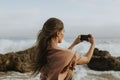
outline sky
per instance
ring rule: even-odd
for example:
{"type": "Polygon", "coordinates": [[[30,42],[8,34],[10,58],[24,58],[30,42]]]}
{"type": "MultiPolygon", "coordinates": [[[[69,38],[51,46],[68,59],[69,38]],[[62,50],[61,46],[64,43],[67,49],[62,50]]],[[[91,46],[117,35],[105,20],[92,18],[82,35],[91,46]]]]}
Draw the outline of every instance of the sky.
{"type": "Polygon", "coordinates": [[[80,34],[92,34],[94,37],[99,38],[120,38],[120,0],[0,0],[0,38],[36,38],[37,35],[39,30],[41,29],[45,21],[49,18],[54,17],[58,18],[63,21],[65,28],[65,37],[68,38],[66,37],[70,38],[75,37],[80,34]]]}

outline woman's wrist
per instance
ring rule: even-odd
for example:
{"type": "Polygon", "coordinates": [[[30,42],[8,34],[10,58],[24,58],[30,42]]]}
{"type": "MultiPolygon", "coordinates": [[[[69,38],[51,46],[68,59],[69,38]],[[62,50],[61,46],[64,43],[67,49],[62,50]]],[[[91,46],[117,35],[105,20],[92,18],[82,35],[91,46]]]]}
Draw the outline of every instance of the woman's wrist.
{"type": "Polygon", "coordinates": [[[95,46],[95,43],[91,43],[91,46],[95,46]]]}
{"type": "Polygon", "coordinates": [[[95,43],[91,44],[91,48],[94,49],[95,48],[95,44],[93,44],[95,43]]]}
{"type": "Polygon", "coordinates": [[[70,47],[67,49],[73,49],[73,48],[75,45],[73,42],[70,47]]]}

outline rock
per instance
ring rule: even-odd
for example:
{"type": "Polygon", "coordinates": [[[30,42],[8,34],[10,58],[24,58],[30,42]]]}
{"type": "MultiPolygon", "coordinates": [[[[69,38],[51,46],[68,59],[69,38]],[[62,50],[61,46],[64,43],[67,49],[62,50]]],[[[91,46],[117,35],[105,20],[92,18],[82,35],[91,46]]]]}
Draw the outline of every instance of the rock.
{"type": "Polygon", "coordinates": [[[5,71],[3,72],[8,71],[14,71],[23,72],[27,72],[31,71],[31,67],[32,69],[31,65],[32,61],[33,63],[32,56],[35,52],[35,50],[36,52],[35,47],[31,47],[31,48],[21,51],[15,52],[10,52],[3,55],[4,54],[0,54],[0,71],[5,71]]]}
{"type": "Polygon", "coordinates": [[[109,52],[107,51],[103,51],[96,48],[95,47],[94,51],[91,61],[87,64],[90,69],[95,70],[102,71],[115,70],[119,71],[120,69],[120,57],[115,57],[111,56],[109,52]]]}
{"type": "Polygon", "coordinates": [[[95,48],[94,51],[93,56],[97,56],[106,57],[112,56],[111,55],[108,51],[104,51],[100,50],[97,48],[95,48]]]}
{"type": "MultiPolygon", "coordinates": [[[[4,54],[0,54],[0,71],[5,71],[3,72],[10,71],[17,71],[22,73],[26,72],[30,72],[32,68],[31,63],[35,62],[32,59],[33,56],[36,52],[36,48],[34,47],[32,47],[25,50],[16,52],[11,52],[4,54]]],[[[96,48],[95,47],[94,52],[91,60],[88,64],[88,67],[93,70],[104,71],[113,70],[120,71],[120,57],[115,57],[111,56],[109,52],[107,51],[103,51],[96,48]]]]}

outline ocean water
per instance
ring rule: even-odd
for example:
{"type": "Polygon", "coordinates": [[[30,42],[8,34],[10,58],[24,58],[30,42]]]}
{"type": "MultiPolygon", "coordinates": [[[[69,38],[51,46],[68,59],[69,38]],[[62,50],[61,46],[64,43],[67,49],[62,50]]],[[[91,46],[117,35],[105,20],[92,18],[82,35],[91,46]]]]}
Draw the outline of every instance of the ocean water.
{"type": "MultiPolygon", "coordinates": [[[[86,66],[88,65],[77,65],[75,70],[74,72],[74,76],[75,80],[120,80],[120,71],[97,71],[91,70],[86,66]]],[[[34,45],[35,45],[35,39],[0,39],[0,54],[4,54],[8,52],[13,52],[17,51],[24,50],[34,45]]],[[[101,50],[105,50],[109,51],[112,56],[120,56],[120,39],[95,39],[96,47],[101,50]]],[[[10,72],[0,72],[0,80],[39,80],[39,75],[34,78],[31,78],[30,75],[32,73],[21,73],[12,71],[10,72]]],[[[91,45],[87,42],[83,42],[79,44],[73,49],[73,50],[83,55],[87,52],[90,46],[91,45]]],[[[67,40],[63,40],[63,41],[59,46],[64,48],[68,48],[73,40],[71,38],[71,40],[69,39],[65,39],[67,40]]]]}

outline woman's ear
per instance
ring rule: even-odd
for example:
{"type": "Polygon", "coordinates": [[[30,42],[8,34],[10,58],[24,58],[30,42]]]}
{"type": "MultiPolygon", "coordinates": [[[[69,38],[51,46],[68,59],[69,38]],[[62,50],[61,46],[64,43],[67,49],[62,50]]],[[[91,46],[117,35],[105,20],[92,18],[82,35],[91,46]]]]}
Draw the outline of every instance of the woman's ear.
{"type": "Polygon", "coordinates": [[[61,36],[60,35],[60,32],[57,32],[57,37],[61,36]]]}

